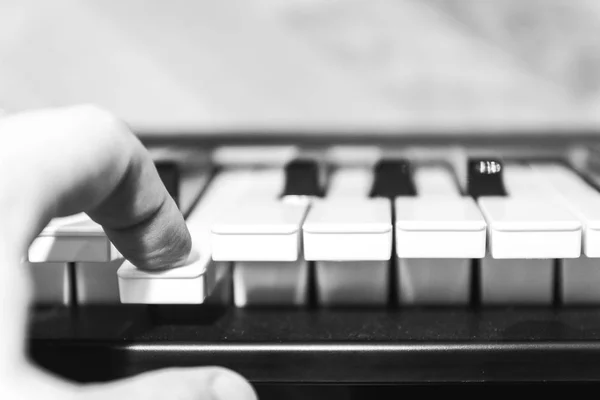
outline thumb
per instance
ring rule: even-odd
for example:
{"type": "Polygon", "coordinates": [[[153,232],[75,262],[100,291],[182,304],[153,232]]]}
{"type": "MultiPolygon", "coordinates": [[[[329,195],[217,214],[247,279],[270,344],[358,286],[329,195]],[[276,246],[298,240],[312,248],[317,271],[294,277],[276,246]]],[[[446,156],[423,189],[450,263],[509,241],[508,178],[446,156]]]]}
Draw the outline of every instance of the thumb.
{"type": "Polygon", "coordinates": [[[173,368],[142,374],[135,377],[107,384],[90,385],[81,387],[84,395],[80,398],[87,400],[162,400],[166,399],[189,400],[256,400],[257,396],[249,383],[239,375],[226,369],[215,367],[204,367],[202,368],[173,368]]]}

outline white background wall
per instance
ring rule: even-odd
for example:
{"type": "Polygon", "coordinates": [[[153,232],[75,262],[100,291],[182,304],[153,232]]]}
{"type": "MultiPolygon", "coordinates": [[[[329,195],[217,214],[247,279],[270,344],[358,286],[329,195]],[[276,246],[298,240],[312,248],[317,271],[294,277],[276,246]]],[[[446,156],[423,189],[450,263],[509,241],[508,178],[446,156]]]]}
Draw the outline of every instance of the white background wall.
{"type": "Polygon", "coordinates": [[[600,124],[600,2],[589,0],[534,1],[436,0],[108,0],[0,0],[0,107],[11,111],[84,102],[98,103],[114,111],[136,128],[169,129],[248,127],[378,127],[462,129],[466,127],[488,128],[557,126],[594,127],[600,124]]]}

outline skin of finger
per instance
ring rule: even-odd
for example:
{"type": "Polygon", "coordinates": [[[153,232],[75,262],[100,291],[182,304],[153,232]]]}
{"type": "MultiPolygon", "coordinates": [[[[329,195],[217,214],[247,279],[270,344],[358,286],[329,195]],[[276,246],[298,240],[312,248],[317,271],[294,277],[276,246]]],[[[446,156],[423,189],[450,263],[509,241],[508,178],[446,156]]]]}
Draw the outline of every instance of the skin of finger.
{"type": "Polygon", "coordinates": [[[28,366],[22,366],[10,376],[4,375],[0,376],[0,399],[38,400],[42,397],[46,400],[161,400],[165,399],[184,400],[256,400],[257,396],[253,388],[241,375],[226,369],[218,367],[170,368],[141,374],[130,378],[102,384],[72,384],[61,379],[28,366]]]}
{"type": "Polygon", "coordinates": [[[171,399],[178,400],[253,400],[258,399],[256,393],[250,384],[240,375],[226,369],[218,367],[172,368],[144,373],[134,377],[107,383],[97,384],[70,384],[59,378],[29,367],[25,367],[14,373],[10,380],[5,380],[5,376],[0,376],[0,395],[2,399],[37,400],[42,397],[46,400],[157,400],[171,399]]]}
{"type": "Polygon", "coordinates": [[[137,399],[160,400],[167,398],[172,399],[190,400],[194,399],[227,400],[253,400],[258,397],[251,385],[240,375],[228,370],[217,367],[204,367],[200,368],[172,368],[140,375],[133,378],[102,386],[94,385],[81,387],[80,393],[84,394],[84,398],[91,400],[111,398],[116,399],[137,399]],[[227,390],[223,390],[223,386],[227,386],[227,390]]]}

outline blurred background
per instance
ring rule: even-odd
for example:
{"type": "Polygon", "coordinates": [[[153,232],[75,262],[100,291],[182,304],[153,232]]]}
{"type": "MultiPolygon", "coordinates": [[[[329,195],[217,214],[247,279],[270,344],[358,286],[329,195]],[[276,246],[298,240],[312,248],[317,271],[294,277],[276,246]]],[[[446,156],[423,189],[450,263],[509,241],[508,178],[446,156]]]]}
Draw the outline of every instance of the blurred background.
{"type": "Polygon", "coordinates": [[[479,129],[485,132],[517,128],[597,128],[600,123],[600,2],[593,0],[238,0],[53,0],[0,0],[0,107],[12,112],[32,108],[93,102],[110,109],[138,130],[185,130],[269,128],[435,129],[450,133],[463,129],[479,129]]]}

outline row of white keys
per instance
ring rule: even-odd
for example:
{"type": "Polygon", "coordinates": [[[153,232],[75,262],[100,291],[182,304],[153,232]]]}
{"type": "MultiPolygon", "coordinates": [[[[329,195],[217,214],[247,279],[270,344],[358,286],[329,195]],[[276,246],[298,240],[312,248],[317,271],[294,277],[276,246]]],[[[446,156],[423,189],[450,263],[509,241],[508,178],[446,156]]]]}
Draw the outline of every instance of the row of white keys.
{"type": "Polygon", "coordinates": [[[580,257],[560,260],[560,282],[561,300],[564,305],[583,305],[600,304],[600,254],[600,193],[586,182],[575,172],[567,167],[557,164],[531,164],[531,168],[554,189],[555,194],[560,202],[570,209],[580,221],[583,229],[582,253],[580,257]]]}
{"type": "Polygon", "coordinates": [[[221,173],[214,178],[200,201],[187,217],[186,222],[192,238],[193,250],[186,265],[178,268],[160,271],[145,271],[139,269],[126,260],[118,270],[118,281],[121,303],[162,304],[203,304],[217,283],[218,278],[217,273],[223,266],[212,260],[210,241],[210,226],[222,213],[240,200],[240,195],[249,184],[252,174],[248,171],[227,171],[221,173]]]}
{"type": "Polygon", "coordinates": [[[467,305],[470,299],[471,277],[471,259],[484,257],[486,247],[486,222],[472,198],[461,195],[457,182],[450,170],[440,166],[418,167],[413,176],[418,195],[414,197],[398,197],[395,201],[396,226],[397,280],[399,302],[403,305],[467,305]]]}
{"type": "Polygon", "coordinates": [[[373,170],[365,168],[343,168],[334,172],[325,198],[314,202],[303,226],[304,255],[306,259],[315,261],[317,301],[324,306],[343,306],[356,305],[367,306],[382,305],[387,302],[389,289],[389,262],[392,252],[392,217],[390,200],[382,198],[368,198],[373,181],[373,170]]]}
{"type": "Polygon", "coordinates": [[[481,303],[488,305],[516,304],[529,305],[550,305],[553,300],[554,274],[554,258],[575,258],[580,256],[581,240],[581,225],[575,216],[564,206],[556,201],[556,197],[544,181],[540,178],[527,165],[505,165],[503,174],[507,196],[483,197],[479,199],[479,205],[487,220],[489,232],[489,255],[481,261],[481,303]]]}

